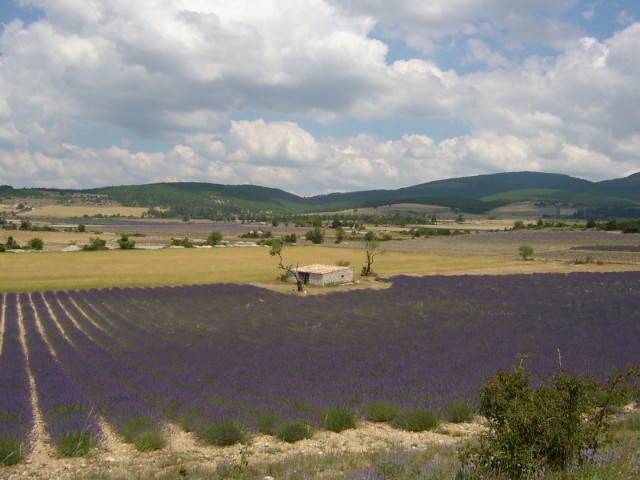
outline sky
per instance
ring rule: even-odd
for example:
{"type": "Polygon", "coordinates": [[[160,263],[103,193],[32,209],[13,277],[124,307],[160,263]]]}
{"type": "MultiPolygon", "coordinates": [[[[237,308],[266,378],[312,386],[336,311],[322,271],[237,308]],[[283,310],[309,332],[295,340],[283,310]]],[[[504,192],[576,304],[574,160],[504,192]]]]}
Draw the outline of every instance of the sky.
{"type": "Polygon", "coordinates": [[[640,8],[639,0],[131,0],[0,0],[0,183],[20,187],[84,188],[182,181],[270,186],[303,196],[335,192],[399,188],[447,178],[516,171],[562,173],[594,181],[624,177],[640,171],[640,8]]]}

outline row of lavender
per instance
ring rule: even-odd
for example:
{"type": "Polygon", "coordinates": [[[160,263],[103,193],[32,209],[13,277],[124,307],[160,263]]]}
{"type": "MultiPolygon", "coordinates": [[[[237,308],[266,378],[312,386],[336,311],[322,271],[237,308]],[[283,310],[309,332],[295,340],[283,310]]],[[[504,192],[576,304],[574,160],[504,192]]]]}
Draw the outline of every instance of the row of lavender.
{"type": "Polygon", "coordinates": [[[323,411],[332,406],[362,407],[380,399],[404,407],[420,406],[442,411],[453,399],[473,398],[484,378],[510,365],[517,353],[534,353],[529,365],[534,371],[547,372],[556,369],[559,350],[566,368],[602,379],[615,367],[640,362],[640,272],[555,275],[396,277],[390,289],[341,292],[305,297],[279,294],[252,286],[220,285],[33,293],[0,297],[4,305],[4,331],[0,364],[0,438],[17,438],[26,445],[33,418],[29,394],[29,369],[36,384],[37,403],[51,440],[71,437],[79,430],[100,438],[99,416],[124,438],[133,439],[136,429],[158,427],[169,420],[201,436],[214,421],[233,418],[254,431],[265,413],[284,421],[298,417],[318,426],[323,411]],[[22,327],[28,360],[20,341],[22,327]]]}

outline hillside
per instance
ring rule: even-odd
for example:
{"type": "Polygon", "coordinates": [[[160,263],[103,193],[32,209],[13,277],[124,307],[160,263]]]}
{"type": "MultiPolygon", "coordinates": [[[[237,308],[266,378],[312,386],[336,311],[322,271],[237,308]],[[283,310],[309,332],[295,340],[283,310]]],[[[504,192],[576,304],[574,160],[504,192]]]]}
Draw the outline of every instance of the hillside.
{"type": "Polygon", "coordinates": [[[327,212],[405,203],[444,206],[461,213],[486,213],[495,208],[519,202],[527,202],[571,208],[582,218],[627,218],[640,216],[640,172],[624,178],[599,182],[592,182],[567,175],[533,172],[511,172],[440,180],[392,190],[373,190],[302,197],[274,188],[250,185],[229,185],[189,182],[166,183],[126,186],[114,186],[81,190],[41,189],[15,189],[9,186],[0,186],[0,198],[19,201],[25,198],[45,198],[58,203],[69,202],[71,197],[95,203],[115,203],[120,205],[148,208],[151,216],[176,218],[185,216],[217,220],[231,218],[269,218],[274,216],[318,212],[327,212]]]}

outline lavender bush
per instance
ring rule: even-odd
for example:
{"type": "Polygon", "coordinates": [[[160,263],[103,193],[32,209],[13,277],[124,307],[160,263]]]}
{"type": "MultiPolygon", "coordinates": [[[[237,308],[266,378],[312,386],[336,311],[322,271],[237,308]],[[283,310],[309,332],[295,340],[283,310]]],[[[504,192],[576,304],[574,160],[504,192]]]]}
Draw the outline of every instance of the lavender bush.
{"type": "MultiPolygon", "coordinates": [[[[342,406],[367,418],[371,405],[390,406],[389,419],[401,411],[427,409],[444,418],[453,402],[477,403],[477,393],[484,380],[509,365],[518,354],[533,353],[528,365],[533,374],[556,371],[560,358],[567,371],[603,380],[613,368],[640,362],[640,272],[486,276],[395,277],[389,289],[334,292],[328,295],[302,296],[285,295],[247,285],[210,285],[152,288],[130,288],[36,293],[20,297],[21,312],[15,295],[0,297],[6,306],[0,369],[0,389],[6,384],[28,398],[28,381],[17,321],[23,321],[29,353],[43,357],[31,366],[43,412],[56,409],[52,403],[81,405],[80,411],[98,413],[120,434],[129,438],[131,425],[151,425],[161,433],[164,422],[172,422],[203,437],[218,422],[237,422],[243,429],[275,431],[292,420],[313,428],[323,428],[326,412],[342,406]],[[66,381],[74,401],[52,393],[49,407],[47,382],[35,369],[46,357],[45,343],[59,366],[51,375],[61,385],[66,381]]],[[[2,395],[0,410],[20,418],[21,430],[0,419],[0,428],[26,444],[32,417],[30,403],[2,395]]],[[[45,414],[51,433],[57,429],[45,414]]]]}
{"type": "Polygon", "coordinates": [[[45,420],[46,429],[61,455],[66,456],[86,455],[99,441],[102,433],[90,404],[80,389],[69,380],[39,331],[35,314],[29,295],[21,294],[20,301],[23,327],[26,346],[29,353],[29,365],[34,379],[40,412],[45,420]]]}
{"type": "Polygon", "coordinates": [[[0,312],[4,304],[5,313],[4,324],[4,331],[0,356],[0,465],[11,465],[20,462],[30,447],[29,436],[33,423],[33,414],[30,396],[30,385],[25,354],[20,341],[20,333],[18,321],[18,310],[17,297],[12,294],[0,298],[0,312]]]}

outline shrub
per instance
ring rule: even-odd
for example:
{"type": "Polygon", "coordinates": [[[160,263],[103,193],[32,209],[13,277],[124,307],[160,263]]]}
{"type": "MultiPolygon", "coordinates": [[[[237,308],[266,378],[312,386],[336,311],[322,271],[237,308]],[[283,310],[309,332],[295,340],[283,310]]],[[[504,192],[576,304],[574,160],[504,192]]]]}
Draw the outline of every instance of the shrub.
{"type": "Polygon", "coordinates": [[[324,242],[324,235],[320,227],[316,226],[313,230],[308,231],[305,235],[306,240],[310,241],[314,244],[320,244],[324,242]]]}
{"type": "Polygon", "coordinates": [[[417,407],[415,408],[401,412],[398,419],[399,426],[405,430],[413,432],[418,432],[436,429],[439,422],[438,416],[430,410],[423,408],[417,407]]]}
{"type": "Polygon", "coordinates": [[[470,422],[473,418],[475,414],[475,410],[473,406],[468,402],[464,400],[454,400],[448,405],[447,410],[448,414],[448,418],[451,422],[456,423],[470,422]]]}
{"type": "Polygon", "coordinates": [[[133,443],[136,449],[141,452],[145,452],[159,450],[167,446],[167,440],[165,434],[160,428],[153,428],[151,429],[147,429],[140,432],[134,437],[133,443]]]}
{"type": "Polygon", "coordinates": [[[125,233],[121,234],[121,238],[117,240],[120,249],[133,249],[137,243],[133,240],[129,240],[129,235],[125,233]]]}
{"type": "Polygon", "coordinates": [[[260,432],[269,435],[273,435],[275,431],[276,414],[272,413],[264,413],[258,420],[258,428],[260,432]]]}
{"type": "Polygon", "coordinates": [[[288,243],[295,244],[297,241],[297,236],[295,233],[291,233],[284,236],[283,235],[282,241],[286,243],[288,243]]]}
{"type": "Polygon", "coordinates": [[[69,432],[56,439],[56,447],[59,454],[66,457],[76,457],[88,455],[92,449],[96,446],[96,439],[87,432],[69,432]]]}
{"type": "Polygon", "coordinates": [[[89,244],[83,246],[82,250],[89,251],[105,250],[107,249],[106,244],[106,240],[101,239],[98,237],[94,238],[92,236],[89,240],[89,244]]]}
{"type": "Polygon", "coordinates": [[[235,419],[225,419],[215,423],[202,432],[202,438],[208,443],[218,446],[228,446],[244,442],[247,436],[245,432],[240,425],[235,419]]]}
{"type": "Polygon", "coordinates": [[[378,401],[372,403],[368,405],[367,412],[367,418],[372,421],[377,422],[389,422],[395,419],[398,415],[399,411],[399,408],[384,401],[378,401]]]}
{"type": "Polygon", "coordinates": [[[35,237],[28,241],[27,246],[28,249],[35,250],[42,250],[44,246],[44,242],[41,238],[35,237]]]}
{"type": "Polygon", "coordinates": [[[294,443],[304,439],[308,439],[312,437],[312,430],[308,425],[301,420],[293,420],[282,423],[278,428],[276,434],[277,438],[288,443],[294,443]]]}
{"type": "Polygon", "coordinates": [[[171,242],[172,247],[173,246],[177,246],[187,248],[192,248],[194,247],[193,242],[189,239],[188,238],[178,239],[173,238],[171,242]]]}
{"type": "Polygon", "coordinates": [[[208,245],[212,245],[212,246],[220,244],[223,238],[222,233],[217,231],[212,231],[209,235],[206,242],[208,245]]]}
{"type": "Polygon", "coordinates": [[[142,416],[131,419],[125,425],[121,432],[126,442],[131,443],[140,451],[149,451],[166,447],[166,437],[160,425],[156,419],[149,417],[142,416]]]}
{"type": "Polygon", "coordinates": [[[9,236],[6,241],[4,246],[6,250],[14,250],[21,249],[20,245],[14,240],[12,236],[9,236]]]}
{"type": "Polygon", "coordinates": [[[7,466],[18,464],[24,459],[24,451],[22,443],[18,440],[11,437],[6,436],[4,437],[0,437],[0,465],[7,466]]]}
{"type": "Polygon", "coordinates": [[[346,407],[336,407],[330,409],[325,413],[324,420],[325,427],[330,431],[338,433],[347,429],[352,429],[356,427],[356,421],[354,413],[346,407]]]}
{"type": "Polygon", "coordinates": [[[601,406],[597,406],[595,393],[599,387],[596,382],[567,374],[563,369],[541,383],[537,390],[530,388],[531,377],[519,360],[512,372],[498,371],[494,380],[485,383],[481,389],[480,402],[480,413],[488,419],[488,430],[480,436],[477,444],[468,446],[462,450],[461,459],[466,466],[470,466],[480,473],[496,477],[503,475],[516,479],[529,477],[542,470],[563,471],[589,460],[589,452],[597,452],[604,441],[609,418],[614,411],[611,407],[611,399],[627,390],[624,382],[638,377],[638,372],[630,368],[625,374],[619,373],[614,374],[603,389],[607,394],[601,406]]]}

